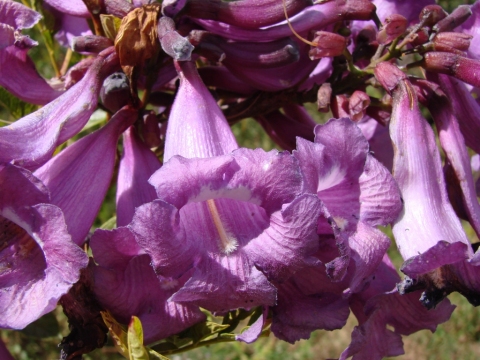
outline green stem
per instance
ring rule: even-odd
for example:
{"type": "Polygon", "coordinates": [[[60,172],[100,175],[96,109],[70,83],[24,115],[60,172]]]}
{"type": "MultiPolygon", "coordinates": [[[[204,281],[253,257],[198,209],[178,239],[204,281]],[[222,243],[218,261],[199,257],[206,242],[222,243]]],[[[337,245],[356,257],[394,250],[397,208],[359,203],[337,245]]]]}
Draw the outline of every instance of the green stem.
{"type": "MultiPolygon", "coordinates": [[[[55,52],[53,46],[52,38],[50,33],[44,24],[43,19],[42,19],[36,25],[40,32],[45,44],[49,58],[56,76],[57,78],[61,76],[61,73],[56,62],[55,57],[55,52]]],[[[36,11],[39,11],[35,7],[33,1],[30,5],[27,0],[22,0],[22,3],[26,6],[31,8],[36,11]]]]}

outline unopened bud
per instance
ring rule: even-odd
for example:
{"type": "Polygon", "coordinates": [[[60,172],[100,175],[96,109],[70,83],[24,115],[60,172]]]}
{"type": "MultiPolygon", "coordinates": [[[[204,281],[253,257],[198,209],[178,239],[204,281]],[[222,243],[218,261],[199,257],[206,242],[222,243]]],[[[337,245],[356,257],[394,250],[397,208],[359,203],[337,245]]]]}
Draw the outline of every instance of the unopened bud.
{"type": "Polygon", "coordinates": [[[406,79],[407,75],[401,71],[398,67],[388,62],[382,62],[377,64],[374,70],[375,77],[384,88],[386,90],[390,93],[395,89],[400,80],[406,79]]]}
{"type": "Polygon", "coordinates": [[[320,87],[317,93],[317,105],[318,111],[323,112],[325,113],[329,111],[332,91],[331,85],[328,83],[323,83],[320,87]]]}
{"type": "Polygon", "coordinates": [[[347,96],[342,94],[334,97],[331,105],[331,109],[333,114],[335,118],[349,117],[349,100],[347,96]]]}
{"type": "Polygon", "coordinates": [[[332,57],[342,55],[347,45],[347,39],[340,35],[331,32],[323,31],[319,31],[315,33],[313,41],[317,46],[311,48],[309,52],[309,56],[311,60],[318,59],[324,57],[332,57]]]}
{"type": "Polygon", "coordinates": [[[191,54],[195,47],[189,42],[187,38],[181,36],[178,32],[174,31],[170,31],[165,34],[160,40],[161,46],[164,51],[170,56],[174,59],[178,61],[187,61],[191,60],[191,54]]]}
{"type": "Polygon", "coordinates": [[[412,45],[415,46],[423,45],[429,41],[429,33],[428,28],[424,27],[422,27],[416,32],[416,36],[412,42],[412,45]]]}
{"type": "Polygon", "coordinates": [[[438,33],[452,30],[464,23],[472,14],[471,9],[469,5],[461,5],[455,9],[452,13],[440,21],[434,26],[432,30],[436,33],[438,33]]]}
{"type": "Polygon", "coordinates": [[[181,36],[176,30],[174,21],[170,18],[165,16],[160,18],[158,22],[157,31],[161,46],[165,53],[166,53],[174,59],[178,61],[189,61],[191,58],[191,54],[194,49],[194,47],[187,38],[181,36]]]}
{"type": "Polygon", "coordinates": [[[399,37],[404,34],[407,28],[408,24],[408,20],[404,17],[398,14],[393,14],[385,19],[385,21],[377,35],[377,40],[379,44],[386,44],[390,43],[395,39],[399,37]]]}
{"type": "Polygon", "coordinates": [[[113,45],[113,41],[107,38],[102,36],[92,35],[88,35],[84,36],[80,36],[73,39],[72,46],[72,50],[76,52],[85,53],[98,53],[109,47],[113,45]]]}
{"type": "Polygon", "coordinates": [[[451,53],[443,52],[430,52],[425,54],[424,61],[424,65],[425,69],[433,72],[444,73],[455,77],[463,81],[476,87],[480,87],[480,61],[468,58],[451,53]]]}
{"type": "Polygon", "coordinates": [[[420,13],[419,18],[420,21],[423,22],[423,25],[431,27],[441,20],[445,18],[448,14],[441,6],[437,5],[429,5],[425,7],[424,7],[420,13]]]}
{"type": "Polygon", "coordinates": [[[100,97],[104,106],[113,113],[114,113],[124,106],[131,103],[130,89],[129,84],[127,77],[124,73],[118,72],[107,77],[104,82],[100,93],[100,97]]]}
{"type": "Polygon", "coordinates": [[[447,49],[453,48],[462,51],[467,51],[470,45],[470,41],[473,37],[470,35],[461,33],[453,32],[443,32],[438,34],[432,41],[434,45],[436,51],[448,51],[447,49]]]}
{"type": "Polygon", "coordinates": [[[360,121],[365,115],[367,109],[371,102],[370,98],[365,92],[356,90],[358,91],[354,91],[349,100],[349,105],[348,103],[349,111],[349,117],[354,121],[360,121]]]}

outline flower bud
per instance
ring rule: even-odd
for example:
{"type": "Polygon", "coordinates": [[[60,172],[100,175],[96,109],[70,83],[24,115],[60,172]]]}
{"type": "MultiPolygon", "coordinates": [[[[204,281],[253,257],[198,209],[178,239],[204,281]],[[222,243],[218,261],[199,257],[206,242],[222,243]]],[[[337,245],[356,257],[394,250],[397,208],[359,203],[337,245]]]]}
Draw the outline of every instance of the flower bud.
{"type": "Polygon", "coordinates": [[[366,110],[370,104],[371,101],[369,96],[365,92],[356,90],[358,91],[354,91],[349,100],[348,107],[349,113],[349,117],[354,121],[360,121],[364,117],[366,110]]]}
{"type": "Polygon", "coordinates": [[[467,83],[480,88],[480,61],[463,57],[455,54],[444,52],[430,52],[425,54],[424,61],[424,65],[425,69],[434,72],[447,74],[455,77],[467,83]]]}
{"type": "Polygon", "coordinates": [[[330,84],[328,83],[323,83],[320,87],[317,93],[317,105],[318,111],[323,112],[325,113],[329,111],[331,95],[332,95],[332,89],[330,84]]]}
{"type": "Polygon", "coordinates": [[[408,24],[408,20],[404,17],[398,14],[393,14],[385,19],[385,21],[377,35],[377,40],[379,44],[387,44],[391,42],[395,39],[404,34],[407,28],[408,24]]]}
{"type": "Polygon", "coordinates": [[[287,65],[299,61],[300,53],[297,42],[289,38],[270,42],[255,43],[247,42],[227,42],[224,38],[217,36],[208,36],[201,42],[201,47],[209,46],[211,51],[213,46],[222,50],[225,57],[221,59],[222,63],[226,66],[233,65],[241,66],[247,68],[269,68],[287,65]]]}
{"type": "Polygon", "coordinates": [[[74,38],[72,44],[72,50],[76,52],[85,53],[98,53],[109,47],[113,45],[113,41],[103,36],[91,35],[87,35],[85,36],[79,36],[74,38]]]}
{"type": "Polygon", "coordinates": [[[412,45],[415,46],[423,45],[429,41],[429,33],[428,28],[424,27],[422,27],[416,32],[416,36],[412,42],[412,45]]]}
{"type": "Polygon", "coordinates": [[[423,21],[425,26],[429,26],[430,27],[434,25],[438,22],[443,19],[448,15],[442,7],[438,5],[429,5],[425,7],[424,7],[420,13],[419,18],[420,21],[423,21]]]}
{"type": "Polygon", "coordinates": [[[398,67],[388,62],[380,62],[375,68],[374,72],[376,78],[380,83],[389,93],[394,90],[400,80],[406,79],[407,75],[401,71],[398,67]]]}
{"type": "Polygon", "coordinates": [[[325,31],[317,31],[313,40],[314,43],[317,44],[316,47],[311,48],[309,52],[309,57],[313,60],[318,59],[324,57],[332,57],[342,55],[347,45],[347,39],[340,35],[331,32],[325,31]]]}
{"type": "Polygon", "coordinates": [[[100,97],[104,106],[113,113],[117,112],[119,109],[128,104],[131,103],[131,99],[129,87],[129,82],[125,74],[120,72],[117,72],[107,77],[104,82],[102,88],[100,92],[100,97]]]}
{"type": "Polygon", "coordinates": [[[473,37],[470,35],[461,33],[453,32],[444,32],[438,34],[432,41],[434,45],[436,51],[449,51],[445,49],[453,48],[462,51],[467,51],[470,45],[470,41],[473,37]]]}
{"type": "Polygon", "coordinates": [[[446,31],[450,31],[461,25],[463,23],[473,14],[469,5],[461,5],[455,9],[452,13],[443,19],[436,23],[432,30],[436,33],[438,33],[446,31]]]}
{"type": "Polygon", "coordinates": [[[342,94],[341,95],[337,95],[334,97],[331,105],[331,109],[333,114],[335,118],[348,118],[349,116],[349,100],[347,96],[342,94]]]}

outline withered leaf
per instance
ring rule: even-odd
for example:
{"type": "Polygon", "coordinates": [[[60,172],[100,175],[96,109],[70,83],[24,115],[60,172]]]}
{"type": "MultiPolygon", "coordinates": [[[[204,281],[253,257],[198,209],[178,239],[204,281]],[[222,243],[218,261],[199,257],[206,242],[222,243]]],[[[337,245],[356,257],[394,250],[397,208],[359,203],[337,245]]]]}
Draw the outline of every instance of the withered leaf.
{"type": "Polygon", "coordinates": [[[147,60],[153,58],[160,48],[157,32],[157,22],[161,8],[161,4],[157,3],[137,8],[126,15],[123,19],[119,30],[115,40],[115,47],[119,57],[121,66],[143,66],[147,60]]]}

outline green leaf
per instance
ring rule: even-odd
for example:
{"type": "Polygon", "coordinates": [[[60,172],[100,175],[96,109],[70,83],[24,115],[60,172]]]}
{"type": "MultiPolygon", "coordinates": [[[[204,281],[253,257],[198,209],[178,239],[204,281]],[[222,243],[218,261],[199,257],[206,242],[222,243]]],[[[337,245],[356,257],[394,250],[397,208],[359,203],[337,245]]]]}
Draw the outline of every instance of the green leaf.
{"type": "Polygon", "coordinates": [[[127,333],[122,325],[117,322],[109,312],[100,312],[103,319],[108,329],[114,343],[114,345],[118,352],[123,356],[128,359],[128,344],[127,333]]]}
{"type": "Polygon", "coordinates": [[[115,41],[116,36],[120,26],[122,20],[112,15],[109,15],[101,14],[100,17],[101,24],[103,29],[106,36],[113,41],[115,41]]]}
{"type": "Polygon", "coordinates": [[[100,226],[101,229],[110,230],[114,229],[116,226],[116,220],[117,220],[116,216],[113,216],[105,222],[100,226]]]}
{"type": "Polygon", "coordinates": [[[16,120],[24,116],[29,114],[37,109],[37,105],[27,103],[15,97],[2,87],[0,87],[0,106],[5,108],[9,113],[12,118],[16,120]]]}
{"type": "Polygon", "coordinates": [[[149,360],[149,356],[148,352],[143,345],[143,330],[141,322],[138,317],[132,316],[130,323],[128,327],[128,333],[127,331],[129,360],[149,360]]]}
{"type": "Polygon", "coordinates": [[[185,335],[192,340],[195,344],[214,335],[219,333],[230,326],[227,324],[220,324],[213,322],[209,321],[205,321],[205,322],[197,324],[193,326],[187,330],[185,335]]]}

